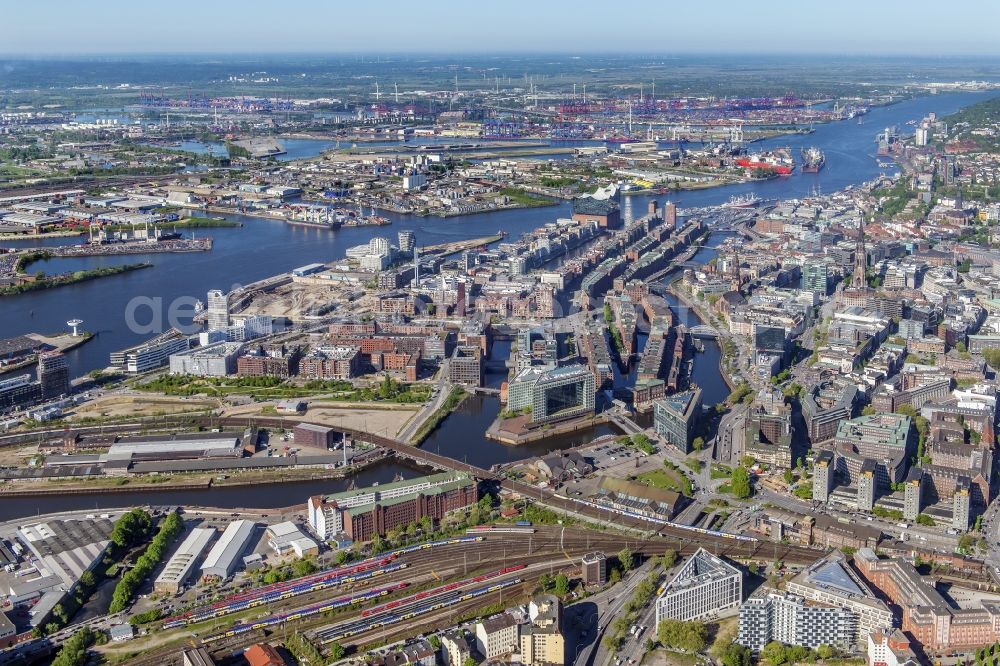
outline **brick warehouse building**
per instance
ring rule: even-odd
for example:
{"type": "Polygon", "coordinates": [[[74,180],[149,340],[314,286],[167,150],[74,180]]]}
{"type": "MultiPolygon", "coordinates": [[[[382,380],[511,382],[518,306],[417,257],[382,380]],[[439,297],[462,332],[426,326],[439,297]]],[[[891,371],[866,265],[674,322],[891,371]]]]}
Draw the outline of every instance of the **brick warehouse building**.
{"type": "Polygon", "coordinates": [[[448,513],[473,505],[479,498],[477,482],[467,475],[458,473],[443,473],[339,493],[325,497],[320,496],[308,498],[307,512],[310,525],[315,533],[325,540],[342,533],[356,541],[369,541],[376,535],[384,536],[388,531],[420,520],[426,516],[439,521],[448,513]]]}

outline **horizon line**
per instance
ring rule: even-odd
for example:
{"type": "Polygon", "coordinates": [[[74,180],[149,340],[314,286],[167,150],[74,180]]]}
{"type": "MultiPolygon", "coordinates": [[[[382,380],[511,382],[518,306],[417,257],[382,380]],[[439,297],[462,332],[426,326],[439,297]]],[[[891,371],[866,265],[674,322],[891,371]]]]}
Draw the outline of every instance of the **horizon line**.
{"type": "Polygon", "coordinates": [[[723,57],[817,57],[850,58],[868,57],[917,58],[924,60],[943,60],[961,58],[1000,58],[1000,50],[993,52],[959,51],[930,55],[925,52],[887,51],[861,51],[845,52],[841,50],[821,51],[665,51],[659,52],[637,51],[596,51],[584,53],[564,50],[478,51],[467,50],[445,51],[413,51],[409,50],[368,52],[364,51],[279,50],[263,52],[258,50],[180,51],[120,51],[40,52],[36,53],[8,52],[0,50],[0,57],[14,59],[96,58],[141,57],[256,56],[260,58],[288,56],[339,57],[453,57],[458,56],[507,57],[556,56],[583,59],[591,57],[632,57],[642,59],[694,56],[723,57]]]}

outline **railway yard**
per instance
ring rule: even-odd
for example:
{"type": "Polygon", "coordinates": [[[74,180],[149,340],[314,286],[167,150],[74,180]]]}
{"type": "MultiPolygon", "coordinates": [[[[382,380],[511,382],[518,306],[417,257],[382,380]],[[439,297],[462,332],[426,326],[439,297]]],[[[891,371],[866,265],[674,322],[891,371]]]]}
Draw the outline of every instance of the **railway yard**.
{"type": "Polygon", "coordinates": [[[344,647],[371,647],[454,624],[454,618],[474,615],[504,598],[509,603],[529,598],[542,575],[579,570],[581,555],[596,550],[615,552],[626,544],[635,554],[650,558],[672,548],[682,555],[693,554],[701,545],[737,561],[781,560],[791,565],[812,562],[817,553],[808,549],[694,532],[688,528],[665,525],[652,537],[631,539],[620,534],[572,527],[546,526],[526,529],[480,529],[446,539],[409,546],[284,583],[246,589],[215,602],[193,608],[160,622],[144,637],[157,644],[146,648],[143,636],[128,646],[129,651],[143,651],[128,663],[147,664],[163,663],[181,645],[202,645],[219,659],[257,642],[280,640],[293,632],[303,634],[321,651],[336,643],[344,647]]]}

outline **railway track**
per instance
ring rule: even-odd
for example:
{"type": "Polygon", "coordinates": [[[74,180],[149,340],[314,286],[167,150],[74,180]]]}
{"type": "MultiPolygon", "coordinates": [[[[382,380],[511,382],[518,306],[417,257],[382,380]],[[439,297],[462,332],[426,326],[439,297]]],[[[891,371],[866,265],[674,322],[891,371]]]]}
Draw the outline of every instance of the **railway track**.
{"type": "MultiPolygon", "coordinates": [[[[264,587],[256,595],[252,592],[231,599],[232,610],[213,614],[211,609],[226,605],[222,602],[190,611],[192,625],[216,619],[210,626],[210,631],[229,621],[228,616],[265,605],[273,613],[291,612],[323,601],[339,593],[348,583],[351,589],[365,589],[371,586],[399,582],[419,585],[436,580],[463,575],[494,565],[506,565],[517,562],[528,563],[564,558],[573,561],[592,549],[615,553],[627,544],[634,552],[648,556],[661,554],[670,548],[682,555],[690,555],[703,545],[692,538],[676,539],[657,537],[647,540],[622,540],[620,536],[595,534],[582,530],[542,528],[536,535],[496,535],[480,536],[481,541],[470,541],[409,552],[390,563],[386,556],[380,556],[382,563],[379,567],[367,567],[378,571],[377,575],[335,576],[329,573],[319,573],[305,578],[317,580],[317,589],[304,589],[297,592],[292,588],[303,587],[304,583],[292,581],[281,586],[264,587]]],[[[730,544],[723,548],[716,547],[713,552],[737,560],[782,559],[790,563],[805,564],[819,556],[814,550],[808,558],[800,558],[780,544],[747,542],[730,544]]],[[[181,627],[183,623],[171,626],[168,621],[166,629],[181,627]]],[[[364,561],[348,568],[362,567],[364,561]]]]}
{"type": "MultiPolygon", "coordinates": [[[[595,549],[616,553],[623,545],[627,545],[636,553],[646,556],[662,554],[669,547],[687,556],[694,552],[702,545],[694,541],[675,543],[665,539],[629,542],[623,542],[617,535],[599,536],[580,534],[569,534],[560,539],[553,530],[550,534],[542,533],[531,540],[531,555],[525,537],[499,539],[492,537],[486,542],[473,545],[461,559],[452,553],[447,569],[441,566],[446,554],[433,552],[410,560],[406,569],[378,579],[378,585],[404,580],[418,586],[431,582],[433,574],[445,579],[455,576],[470,575],[497,564],[506,565],[516,562],[528,565],[548,564],[551,572],[578,566],[578,556],[595,549]]],[[[733,545],[719,553],[740,560],[772,559],[774,554],[768,544],[733,545]]],[[[296,629],[305,630],[311,623],[295,623],[296,629]]],[[[778,556],[787,554],[778,546],[778,556]]],[[[280,612],[290,612],[283,607],[280,612]]],[[[808,562],[816,557],[814,553],[808,562]]]]}
{"type": "MultiPolygon", "coordinates": [[[[400,595],[415,594],[442,581],[478,575],[498,567],[522,564],[527,567],[526,581],[536,581],[540,573],[566,571],[578,568],[580,556],[595,549],[615,554],[624,546],[643,556],[659,555],[669,548],[683,555],[690,555],[703,546],[720,555],[741,561],[781,559],[790,563],[807,564],[820,555],[819,551],[807,551],[808,557],[803,557],[802,549],[765,542],[737,542],[721,544],[707,544],[690,533],[631,539],[616,533],[604,534],[572,527],[537,526],[535,534],[486,535],[483,541],[449,545],[406,553],[397,560],[407,567],[377,577],[340,587],[321,590],[266,604],[272,615],[293,614],[298,610],[350,593],[359,593],[406,582],[408,587],[379,601],[384,603],[400,595]]],[[[462,600],[439,612],[432,611],[410,621],[360,632],[340,642],[346,645],[364,645],[379,639],[412,634],[411,627],[418,627],[421,633],[434,623],[489,605],[501,595],[492,592],[469,600],[462,600]]],[[[258,630],[214,641],[206,646],[218,656],[226,656],[233,651],[264,639],[277,640],[293,632],[316,631],[331,624],[330,617],[318,616],[287,621],[269,628],[268,633],[258,630]]],[[[199,636],[190,636],[191,645],[199,644],[204,637],[233,625],[233,615],[198,627],[199,636]]],[[[176,649],[160,651],[153,647],[151,654],[128,663],[164,666],[166,660],[176,649]]],[[[356,621],[369,605],[365,604],[338,614],[337,622],[356,621]]]]}

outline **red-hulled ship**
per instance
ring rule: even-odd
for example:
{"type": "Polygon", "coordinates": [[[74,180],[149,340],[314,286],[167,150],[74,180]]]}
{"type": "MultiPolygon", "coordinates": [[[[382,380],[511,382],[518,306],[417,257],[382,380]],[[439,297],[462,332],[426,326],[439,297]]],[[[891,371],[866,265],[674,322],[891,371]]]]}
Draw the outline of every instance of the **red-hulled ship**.
{"type": "Polygon", "coordinates": [[[758,169],[765,170],[778,175],[790,175],[794,169],[794,165],[789,151],[781,148],[780,150],[750,154],[750,155],[739,157],[735,160],[737,166],[748,169],[758,169]]]}

